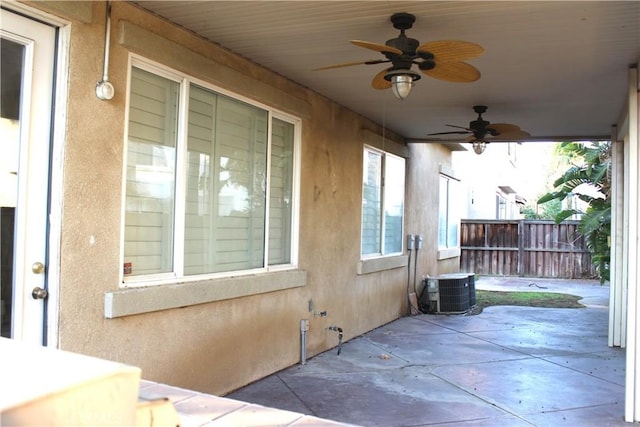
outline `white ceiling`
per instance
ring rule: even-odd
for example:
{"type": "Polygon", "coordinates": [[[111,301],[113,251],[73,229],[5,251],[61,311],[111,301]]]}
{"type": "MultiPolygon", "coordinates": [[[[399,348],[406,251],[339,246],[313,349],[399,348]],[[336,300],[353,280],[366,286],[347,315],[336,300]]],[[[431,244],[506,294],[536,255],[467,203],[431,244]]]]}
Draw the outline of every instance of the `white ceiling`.
{"type": "Polygon", "coordinates": [[[410,139],[426,138],[429,133],[455,130],[445,124],[465,126],[477,117],[471,106],[481,104],[489,107],[483,118],[491,122],[516,124],[536,138],[570,139],[609,136],[612,124],[618,122],[627,98],[627,69],[640,59],[640,1],[493,1],[447,1],[135,1],[141,6],[331,99],[410,139]],[[397,100],[390,90],[375,90],[370,86],[371,78],[389,64],[363,65],[319,71],[313,69],[331,64],[384,58],[380,53],[352,45],[349,40],[363,40],[382,44],[399,34],[388,19],[395,12],[408,12],[416,16],[416,22],[406,35],[423,42],[447,39],[470,41],[485,47],[483,56],[467,61],[480,70],[482,77],[473,83],[451,83],[424,76],[415,85],[409,97],[403,101],[397,100]]]}

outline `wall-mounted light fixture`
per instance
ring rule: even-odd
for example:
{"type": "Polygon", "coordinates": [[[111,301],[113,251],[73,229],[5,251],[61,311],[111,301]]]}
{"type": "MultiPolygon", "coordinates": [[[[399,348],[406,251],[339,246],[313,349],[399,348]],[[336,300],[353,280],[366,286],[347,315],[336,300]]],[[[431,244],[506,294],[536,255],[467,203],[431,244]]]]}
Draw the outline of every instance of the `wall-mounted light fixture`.
{"type": "Polygon", "coordinates": [[[396,97],[401,100],[405,99],[410,93],[415,81],[419,80],[421,76],[410,69],[392,69],[387,72],[384,77],[385,79],[391,82],[393,92],[396,97]]]}
{"type": "Polygon", "coordinates": [[[95,91],[97,97],[101,100],[111,100],[115,93],[115,89],[108,79],[109,50],[110,38],[110,21],[111,5],[109,1],[107,1],[106,8],[105,33],[104,64],[103,62],[103,75],[101,80],[96,83],[95,91]]]}

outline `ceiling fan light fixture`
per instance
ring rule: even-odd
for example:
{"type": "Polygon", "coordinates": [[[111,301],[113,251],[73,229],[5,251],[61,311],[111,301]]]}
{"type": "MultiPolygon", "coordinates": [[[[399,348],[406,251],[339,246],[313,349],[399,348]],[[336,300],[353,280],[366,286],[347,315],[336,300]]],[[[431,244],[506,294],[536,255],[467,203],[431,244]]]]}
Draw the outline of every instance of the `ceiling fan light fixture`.
{"type": "Polygon", "coordinates": [[[403,100],[409,95],[414,83],[412,78],[407,75],[397,75],[392,77],[392,90],[394,94],[398,99],[403,100]]]}
{"type": "Polygon", "coordinates": [[[415,81],[419,80],[421,76],[409,69],[395,69],[387,72],[384,77],[387,80],[391,82],[392,91],[396,97],[400,100],[407,98],[410,93],[415,81]]]}
{"type": "Polygon", "coordinates": [[[485,151],[486,147],[486,142],[484,141],[474,141],[472,144],[473,151],[477,154],[479,155],[483,153],[485,151]]]}

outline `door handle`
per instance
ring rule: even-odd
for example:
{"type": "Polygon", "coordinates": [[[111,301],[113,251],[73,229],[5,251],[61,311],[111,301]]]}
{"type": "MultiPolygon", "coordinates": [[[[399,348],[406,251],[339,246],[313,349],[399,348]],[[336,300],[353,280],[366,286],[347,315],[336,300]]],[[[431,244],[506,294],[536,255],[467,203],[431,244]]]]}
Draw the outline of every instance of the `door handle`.
{"type": "Polygon", "coordinates": [[[32,298],[38,300],[36,299],[40,299],[45,300],[48,296],[48,291],[45,289],[39,287],[35,287],[32,291],[32,298]]]}

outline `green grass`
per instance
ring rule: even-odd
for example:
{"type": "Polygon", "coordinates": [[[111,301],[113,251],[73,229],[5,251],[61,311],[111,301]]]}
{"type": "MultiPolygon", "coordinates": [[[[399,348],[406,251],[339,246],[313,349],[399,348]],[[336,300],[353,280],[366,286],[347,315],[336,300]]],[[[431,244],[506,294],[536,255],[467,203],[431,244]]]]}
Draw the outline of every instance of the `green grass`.
{"type": "Polygon", "coordinates": [[[583,308],[584,306],[577,301],[583,297],[568,294],[545,292],[508,292],[496,291],[476,290],[476,302],[479,309],[491,306],[502,305],[555,308],[583,308]]]}

